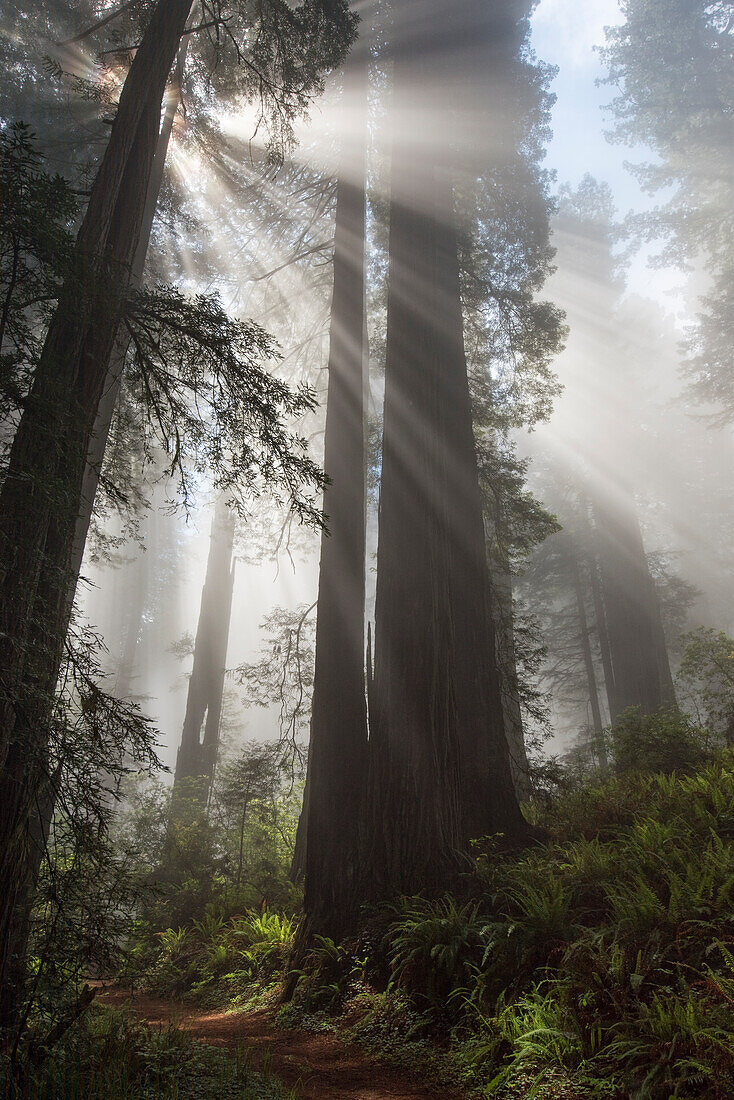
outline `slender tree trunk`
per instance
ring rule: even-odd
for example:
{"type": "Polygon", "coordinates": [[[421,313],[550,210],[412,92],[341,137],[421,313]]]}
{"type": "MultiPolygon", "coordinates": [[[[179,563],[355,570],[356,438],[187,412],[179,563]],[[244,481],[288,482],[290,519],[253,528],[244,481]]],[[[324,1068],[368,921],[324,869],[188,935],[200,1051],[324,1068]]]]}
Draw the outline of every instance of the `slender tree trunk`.
{"type": "Polygon", "coordinates": [[[82,485],[90,438],[103,390],[141,224],[159,128],[163,95],[192,0],[158,0],[124,85],[111,134],[76,242],[73,270],[62,289],[10,454],[0,502],[0,822],[0,1028],[13,1028],[24,983],[24,961],[14,929],[23,920],[16,903],[26,891],[31,794],[48,774],[47,739],[54,692],[70,617],[69,579],[76,523],[82,505],[82,485]]]}
{"type": "Polygon", "coordinates": [[[503,713],[511,771],[517,797],[520,802],[528,801],[532,793],[529,764],[525,742],[518,680],[515,639],[512,576],[506,545],[506,528],[501,499],[496,489],[493,493],[489,558],[491,571],[491,608],[496,641],[503,713]]]}
{"type": "Polygon", "coordinates": [[[595,624],[604,677],[607,704],[610,716],[615,713],[616,703],[615,687],[606,617],[599,575],[597,555],[592,555],[588,562],[588,566],[593,599],[595,624]]]}
{"type": "MultiPolygon", "coordinates": [[[[517,838],[526,832],[510,773],[491,612],[489,576],[465,354],[452,188],[447,164],[436,164],[421,141],[429,136],[418,131],[416,145],[402,127],[393,151],[385,399],[375,622],[374,718],[370,716],[371,787],[365,874],[369,892],[377,898],[420,891],[443,892],[458,872],[474,838],[499,831],[517,838]]],[[[414,40],[395,60],[395,112],[407,132],[412,118],[421,118],[421,72],[433,59],[425,55],[425,43],[414,40]]],[[[433,38],[442,28],[427,27],[433,38]]]]}
{"type": "Polygon", "coordinates": [[[628,707],[640,707],[645,714],[664,706],[675,705],[675,694],[663,632],[658,598],[649,571],[634,503],[630,493],[617,489],[593,502],[596,539],[613,686],[609,699],[612,722],[628,707]]]}
{"type": "Polygon", "coordinates": [[[305,884],[304,903],[307,931],[338,938],[344,934],[355,914],[357,895],[359,817],[366,769],[367,735],[364,647],[365,565],[364,377],[366,361],[364,335],[365,166],[367,126],[367,48],[361,41],[347,62],[343,93],[350,123],[343,150],[337,192],[324,467],[330,481],[323,498],[329,529],[322,536],[318,595],[314,684],[307,784],[305,847],[305,884]]]}
{"type": "Polygon", "coordinates": [[[289,875],[292,882],[297,884],[303,881],[306,871],[307,825],[309,813],[311,773],[311,741],[308,752],[306,776],[304,786],[302,806],[297,826],[293,853],[289,875]]]}
{"type": "Polygon", "coordinates": [[[494,562],[492,577],[492,605],[503,712],[511,772],[518,801],[527,802],[531,796],[530,769],[525,741],[518,681],[515,645],[512,580],[509,570],[505,565],[494,562]]]}
{"type": "Polygon", "coordinates": [[[571,549],[570,558],[573,584],[577,606],[580,640],[589,693],[595,749],[599,765],[603,768],[607,765],[606,749],[604,743],[603,728],[596,675],[590,641],[582,581],[578,560],[571,549]]]}
{"type": "Polygon", "coordinates": [[[240,887],[243,867],[244,853],[244,836],[247,812],[249,800],[249,789],[244,792],[242,811],[240,820],[239,839],[238,864],[236,876],[236,886],[240,887]]]}
{"type": "Polygon", "coordinates": [[[178,794],[194,800],[199,808],[206,808],[214,776],[218,750],[227,648],[229,635],[235,568],[232,558],[235,526],[234,514],[221,496],[217,503],[212,524],[210,546],[195,643],[193,669],[189,682],[186,710],[174,778],[174,816],[178,794]]]}
{"type": "Polygon", "coordinates": [[[159,551],[157,513],[146,514],[142,534],[146,550],[139,550],[133,563],[121,578],[125,595],[124,602],[118,613],[123,625],[118,650],[119,655],[114,684],[114,695],[121,700],[130,697],[139,657],[139,644],[145,609],[151,595],[150,568],[159,551]]]}

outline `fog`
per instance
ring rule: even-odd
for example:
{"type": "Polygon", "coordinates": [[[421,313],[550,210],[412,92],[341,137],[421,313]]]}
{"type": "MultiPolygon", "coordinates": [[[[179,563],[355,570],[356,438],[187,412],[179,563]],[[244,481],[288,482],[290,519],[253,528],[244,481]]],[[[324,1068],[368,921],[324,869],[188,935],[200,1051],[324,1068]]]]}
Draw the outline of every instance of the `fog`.
{"type": "MultiPolygon", "coordinates": [[[[557,66],[548,131],[525,134],[526,150],[542,140],[548,148],[533,201],[548,190],[557,206],[551,222],[556,271],[533,297],[561,307],[568,329],[565,349],[549,365],[559,384],[548,418],[512,427],[506,439],[528,463],[528,487],[565,529],[546,541],[564,539],[578,519],[578,492],[590,500],[633,501],[654,577],[669,595],[678,579],[691,587],[664,624],[674,671],[679,633],[703,625],[734,630],[734,589],[730,557],[732,428],[710,424],[711,407],[692,402],[682,370],[682,345],[712,284],[704,264],[670,256],[653,267],[659,243],[620,232],[626,217],[652,211],[674,188],[652,196],[629,167],[658,158],[642,141],[631,148],[609,140],[611,87],[597,84],[607,70],[596,48],[604,44],[605,27],[623,22],[616,0],[596,0],[580,8],[573,0],[541,0],[532,17],[532,46],[541,65],[557,66]]],[[[215,149],[194,138],[179,113],[168,158],[165,203],[157,221],[149,267],[157,276],[180,282],[189,293],[218,291],[229,310],[260,322],[280,342],[279,376],[313,385],[323,405],[299,425],[318,461],[322,453],[336,175],[357,184],[359,103],[342,73],[328,79],[324,95],[295,126],[296,145],[283,165],[268,165],[266,144],[255,108],[227,109],[216,119],[222,137],[215,149]]],[[[485,110],[506,98],[508,74],[488,62],[477,22],[488,17],[481,5],[466,5],[447,38],[443,4],[416,3],[398,8],[386,25],[383,8],[364,1],[354,6],[363,18],[362,40],[372,39],[368,168],[368,311],[371,411],[377,441],[383,389],[387,208],[395,150],[452,172],[469,210],[478,174],[499,168],[518,127],[512,111],[485,110]],[[391,80],[397,64],[408,66],[413,84],[395,106],[391,80]]],[[[100,529],[121,541],[108,556],[93,538],[85,559],[81,614],[105,638],[106,663],[115,691],[138,698],[160,731],[163,761],[173,767],[183,720],[191,656],[182,640],[196,635],[215,493],[203,474],[186,506],[173,508],[177,490],[160,455],[141,475],[149,502],[139,512],[137,535],[130,537],[111,511],[100,519],[100,529]]],[[[235,587],[227,656],[228,671],[255,660],[270,644],[260,625],[273,608],[311,607],[317,599],[319,539],[263,494],[237,518],[235,587]]],[[[246,707],[244,690],[231,674],[227,680],[233,736],[268,740],[279,735],[278,706],[246,707]]],[[[584,689],[552,697],[550,751],[564,751],[588,719],[584,689]]],[[[526,387],[515,351],[496,341],[488,368],[495,385],[526,387]]],[[[369,514],[368,619],[372,614],[380,453],[372,454],[369,514]]],[[[532,554],[514,561],[516,595],[530,615],[539,612],[532,554]]],[[[554,694],[553,676],[541,668],[537,684],[554,694]]],[[[549,614],[564,602],[559,592],[547,602],[549,614]]],[[[415,191],[410,198],[418,208],[429,198],[415,191]]]]}

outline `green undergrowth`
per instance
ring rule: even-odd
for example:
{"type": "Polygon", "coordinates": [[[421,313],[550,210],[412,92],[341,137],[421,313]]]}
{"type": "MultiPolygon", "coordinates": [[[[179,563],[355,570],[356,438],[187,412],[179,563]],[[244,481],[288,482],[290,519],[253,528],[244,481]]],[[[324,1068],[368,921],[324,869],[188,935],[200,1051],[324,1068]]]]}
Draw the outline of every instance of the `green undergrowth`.
{"type": "Polygon", "coordinates": [[[250,912],[229,919],[210,910],[201,920],[195,920],[183,927],[145,935],[129,953],[120,978],[121,983],[155,995],[188,999],[205,1006],[246,1007],[279,985],[295,934],[296,922],[287,916],[269,912],[250,912]]]}
{"type": "MultiPolygon", "coordinates": [[[[409,898],[366,918],[359,941],[343,944],[317,937],[299,975],[295,997],[279,1014],[281,1025],[332,1030],[441,1085],[460,1084],[475,1095],[507,1098],[541,1096],[561,1100],[692,1097],[728,1100],[734,1095],[734,754],[729,751],[702,765],[689,762],[687,774],[623,774],[572,786],[545,807],[531,811],[548,839],[517,855],[485,840],[460,898],[409,898]]],[[[274,999],[293,943],[295,923],[276,914],[251,912],[228,920],[211,912],[204,920],[148,938],[130,957],[128,977],[147,991],[239,1008],[274,999]]]]}
{"type": "Polygon", "coordinates": [[[7,1063],[0,1062],[0,1095],[11,1100],[165,1100],[295,1100],[295,1094],[284,1087],[266,1071],[254,1072],[247,1049],[226,1050],[199,1042],[172,1024],[164,1028],[154,1029],[136,1021],[123,1012],[105,1008],[95,1008],[86,1014],[81,1025],[68,1034],[51,1052],[37,1051],[32,1055],[21,1055],[13,1073],[7,1063]]]}
{"type": "Polygon", "coordinates": [[[422,1067],[437,1079],[459,1081],[478,1095],[507,1097],[614,1098],[702,1097],[729,1100],[734,1092],[734,758],[729,753],[690,775],[626,775],[569,792],[535,818],[547,830],[548,841],[515,858],[485,850],[464,900],[410,898],[372,920],[358,945],[321,947],[322,953],[342,955],[341,972],[332,958],[328,983],[304,976],[294,1004],[284,1014],[284,1023],[302,1023],[314,1011],[322,1023],[329,1002],[336,1027],[395,1062],[422,1067]]]}

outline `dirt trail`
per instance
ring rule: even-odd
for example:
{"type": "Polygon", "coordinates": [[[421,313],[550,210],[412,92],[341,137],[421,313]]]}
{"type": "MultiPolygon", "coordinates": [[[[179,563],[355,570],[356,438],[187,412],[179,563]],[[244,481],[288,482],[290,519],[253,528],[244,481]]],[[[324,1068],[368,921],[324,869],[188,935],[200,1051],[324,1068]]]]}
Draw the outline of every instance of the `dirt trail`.
{"type": "Polygon", "coordinates": [[[301,1030],[289,1031],[276,1028],[270,1011],[231,1013],[205,1013],[189,1009],[177,1002],[137,994],[132,1000],[127,993],[116,991],[103,994],[100,1001],[117,1006],[126,1005],[142,1020],[152,1026],[159,1026],[172,1021],[199,1039],[216,1045],[235,1047],[245,1044],[252,1050],[255,1069],[266,1063],[274,1075],[290,1088],[295,1087],[300,1100],[463,1100],[463,1093],[428,1088],[408,1073],[382,1064],[356,1044],[348,1044],[328,1035],[301,1030]]]}

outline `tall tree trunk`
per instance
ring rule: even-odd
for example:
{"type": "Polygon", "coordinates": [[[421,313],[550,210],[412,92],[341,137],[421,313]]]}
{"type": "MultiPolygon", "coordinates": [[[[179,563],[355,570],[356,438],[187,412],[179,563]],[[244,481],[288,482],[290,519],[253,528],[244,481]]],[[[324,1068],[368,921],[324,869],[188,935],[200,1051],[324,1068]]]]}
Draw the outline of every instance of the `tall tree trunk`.
{"type": "Polygon", "coordinates": [[[140,547],[132,564],[117,574],[116,581],[121,585],[123,592],[121,600],[114,600],[118,607],[115,618],[120,624],[117,649],[118,657],[116,664],[113,694],[119,699],[130,698],[137,669],[140,664],[139,644],[143,628],[144,616],[151,599],[151,567],[155,567],[160,552],[159,539],[159,515],[154,509],[145,514],[139,535],[144,548],[140,547]]]}
{"type": "Polygon", "coordinates": [[[599,573],[597,554],[592,554],[588,560],[588,565],[594,608],[594,620],[604,676],[605,689],[609,714],[616,713],[616,698],[610,646],[603,598],[599,573]]]}
{"type": "Polygon", "coordinates": [[[675,705],[675,694],[663,632],[659,603],[647,563],[640,527],[631,493],[618,487],[593,501],[596,541],[610,656],[613,690],[608,694],[612,722],[628,707],[640,707],[645,714],[664,706],[675,705]]]}
{"type": "Polygon", "coordinates": [[[294,846],[289,875],[290,880],[296,884],[303,881],[306,872],[307,826],[309,813],[311,772],[311,743],[310,741],[308,753],[306,775],[304,786],[302,804],[296,831],[294,846]]]}
{"type": "Polygon", "coordinates": [[[247,811],[249,804],[249,785],[243,793],[242,811],[240,817],[239,832],[238,862],[235,882],[238,888],[241,884],[242,873],[244,860],[244,840],[245,828],[247,817],[247,811]]]}
{"type": "MultiPolygon", "coordinates": [[[[419,126],[414,140],[409,125],[420,116],[423,69],[430,61],[419,33],[395,60],[395,111],[402,126],[393,151],[385,399],[375,622],[374,719],[370,716],[371,801],[365,873],[369,889],[376,897],[445,889],[461,866],[472,839],[498,831],[518,837],[526,832],[510,773],[492,621],[487,557],[464,345],[452,187],[447,164],[436,164],[427,149],[436,148],[419,126]]],[[[441,36],[434,19],[427,33],[441,36]]]]}
{"type": "Polygon", "coordinates": [[[576,599],[580,641],[587,680],[592,719],[592,727],[595,749],[599,766],[603,768],[607,765],[606,749],[604,743],[603,727],[596,675],[591,647],[581,574],[578,560],[572,548],[570,548],[570,562],[573,586],[576,599]]]}
{"type": "Polygon", "coordinates": [[[532,793],[529,765],[524,734],[516,657],[512,577],[507,544],[507,531],[501,494],[495,487],[492,491],[490,515],[487,523],[491,577],[491,610],[495,635],[503,714],[511,771],[517,797],[520,802],[528,801],[532,793]]]}
{"type": "Polygon", "coordinates": [[[192,0],[158,0],[124,84],[106,152],[96,177],[75,247],[72,272],[62,288],[10,455],[0,498],[0,796],[0,1028],[13,1028],[24,983],[24,959],[17,950],[18,891],[25,892],[32,792],[44,784],[50,714],[70,616],[69,576],[89,443],[103,390],[140,230],[158,134],[164,90],[184,29],[192,0]]]}
{"type": "MultiPolygon", "coordinates": [[[[126,699],[131,696],[133,683],[138,662],[138,647],[146,604],[149,594],[148,564],[147,555],[139,554],[131,571],[132,575],[128,580],[129,596],[124,614],[124,631],[119,652],[120,656],[114,683],[114,695],[120,699],[126,699]]],[[[146,549],[150,554],[150,546],[146,549]]]]}
{"type": "Polygon", "coordinates": [[[199,808],[206,807],[214,777],[219,744],[222,704],[235,569],[232,557],[235,526],[234,514],[221,496],[217,503],[211,529],[211,538],[195,643],[193,670],[189,681],[186,710],[174,777],[174,816],[176,812],[177,795],[194,800],[199,808]]]}
{"type": "Polygon", "coordinates": [[[508,748],[510,767],[516,794],[519,801],[524,802],[529,800],[532,793],[529,765],[525,740],[518,680],[515,640],[512,579],[508,564],[494,560],[492,564],[491,608],[496,641],[496,648],[505,731],[508,748]]]}
{"type": "Polygon", "coordinates": [[[355,913],[358,864],[358,825],[366,767],[367,737],[364,644],[365,581],[365,529],[364,378],[366,362],[364,334],[365,169],[367,126],[367,47],[362,40],[347,62],[343,94],[350,124],[345,136],[337,192],[324,466],[330,481],[323,495],[329,530],[322,535],[317,613],[314,683],[305,813],[306,833],[300,830],[301,849],[305,845],[305,907],[307,930],[337,938],[344,933],[355,913]]]}
{"type": "MultiPolygon", "coordinates": [[[[69,576],[69,598],[73,601],[79,577],[96,495],[115,409],[117,404],[130,340],[126,330],[118,329],[91,438],[83,477],[81,508],[76,524],[69,576]]],[[[166,104],[150,176],[139,237],[130,273],[130,288],[138,286],[142,281],[160,190],[163,182],[165,163],[175,120],[180,102],[184,67],[189,38],[185,36],[180,46],[172,79],[167,89],[166,104]]]]}

